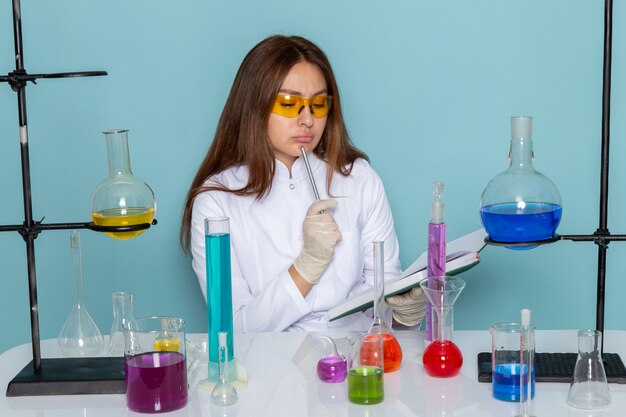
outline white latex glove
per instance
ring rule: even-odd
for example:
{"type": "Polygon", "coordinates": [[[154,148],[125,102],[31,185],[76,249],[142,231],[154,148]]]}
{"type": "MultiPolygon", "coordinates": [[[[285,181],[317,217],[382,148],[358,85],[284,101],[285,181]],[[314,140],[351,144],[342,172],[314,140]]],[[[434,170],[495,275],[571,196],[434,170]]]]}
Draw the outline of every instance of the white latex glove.
{"type": "Polygon", "coordinates": [[[389,297],[386,300],[387,305],[392,309],[393,317],[397,322],[406,326],[415,326],[420,323],[425,315],[426,307],[426,298],[419,286],[413,288],[405,293],[389,297]]]}
{"type": "Polygon", "coordinates": [[[337,201],[332,199],[315,201],[309,208],[303,223],[303,247],[301,252],[294,262],[293,266],[306,282],[314,285],[319,282],[323,273],[334,256],[335,245],[341,240],[341,234],[333,217],[328,212],[329,209],[334,209],[337,205],[337,201]]]}

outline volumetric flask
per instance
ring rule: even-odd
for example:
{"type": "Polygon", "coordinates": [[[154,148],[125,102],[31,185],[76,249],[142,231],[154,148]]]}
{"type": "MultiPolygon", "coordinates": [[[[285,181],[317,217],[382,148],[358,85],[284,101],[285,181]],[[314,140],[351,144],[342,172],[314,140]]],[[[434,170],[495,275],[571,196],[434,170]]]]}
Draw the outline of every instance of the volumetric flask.
{"type": "MultiPolygon", "coordinates": [[[[99,226],[128,226],[151,223],[155,215],[156,205],[153,191],[147,184],[133,174],[131,170],[128,143],[127,130],[110,130],[103,132],[106,138],[109,170],[108,176],[96,187],[91,198],[91,211],[93,223],[99,226]]],[[[125,240],[133,238],[144,232],[144,230],[121,232],[106,232],[105,234],[116,239],[125,240]]]]}
{"type": "MultiPolygon", "coordinates": [[[[562,209],[560,195],[555,185],[544,175],[535,170],[533,166],[532,117],[511,117],[511,137],[509,157],[510,163],[509,168],[492,179],[482,193],[480,204],[480,213],[483,226],[493,241],[502,242],[519,243],[539,241],[553,238],[561,219],[562,209]]],[[[510,246],[509,249],[529,249],[536,246],[510,246]]]]}
{"type": "Polygon", "coordinates": [[[384,399],[384,366],[383,337],[380,335],[371,335],[367,334],[362,338],[348,338],[349,353],[348,366],[349,368],[347,381],[349,401],[356,404],[368,405],[381,403],[384,399]]]}
{"type": "Polygon", "coordinates": [[[73,306],[58,337],[58,344],[61,351],[65,356],[96,356],[100,354],[104,345],[102,334],[99,328],[86,308],[84,300],[82,259],[82,250],[79,231],[70,231],[70,248],[72,256],[73,290],[73,306]]]}
{"type": "MultiPolygon", "coordinates": [[[[492,337],[492,381],[493,397],[499,400],[513,402],[525,401],[527,397],[528,387],[528,365],[520,363],[521,353],[522,339],[524,327],[518,322],[510,323],[498,323],[489,327],[492,337]],[[523,385],[520,398],[520,380],[523,385]]],[[[531,398],[534,398],[535,388],[535,370],[533,366],[530,374],[531,398]]],[[[533,327],[529,325],[531,332],[535,331],[533,327]]],[[[531,347],[534,355],[534,343],[531,347]]]]}
{"type": "Polygon", "coordinates": [[[605,371],[600,353],[601,338],[602,336],[600,332],[595,330],[580,330],[578,333],[578,342],[579,348],[573,379],[570,388],[567,401],[570,406],[577,408],[589,410],[601,409],[610,405],[611,399],[605,371]]]}
{"type": "Polygon", "coordinates": [[[371,335],[379,335],[383,338],[384,361],[384,372],[387,373],[396,371],[400,369],[402,360],[402,350],[400,345],[392,330],[385,321],[383,309],[385,305],[384,300],[384,241],[373,242],[374,266],[374,315],[373,322],[367,333],[371,335]]]}

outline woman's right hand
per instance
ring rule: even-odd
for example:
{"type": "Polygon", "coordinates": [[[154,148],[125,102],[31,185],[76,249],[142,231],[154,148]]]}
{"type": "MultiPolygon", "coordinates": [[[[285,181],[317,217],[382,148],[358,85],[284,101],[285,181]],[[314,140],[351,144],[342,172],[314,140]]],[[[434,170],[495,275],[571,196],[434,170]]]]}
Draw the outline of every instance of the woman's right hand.
{"type": "Polygon", "coordinates": [[[319,282],[323,273],[334,256],[335,245],[341,240],[341,234],[333,217],[328,212],[329,209],[333,209],[337,207],[337,201],[332,199],[316,200],[309,208],[303,223],[303,247],[301,252],[294,262],[293,266],[304,280],[313,285],[319,282]]]}

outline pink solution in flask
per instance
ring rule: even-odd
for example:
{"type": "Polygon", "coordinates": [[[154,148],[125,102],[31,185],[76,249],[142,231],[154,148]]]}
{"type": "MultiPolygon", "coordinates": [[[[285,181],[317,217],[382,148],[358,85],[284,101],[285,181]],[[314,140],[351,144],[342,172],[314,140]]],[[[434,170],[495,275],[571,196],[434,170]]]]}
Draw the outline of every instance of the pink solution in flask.
{"type": "Polygon", "coordinates": [[[326,341],[328,346],[330,353],[320,359],[317,364],[317,372],[318,376],[323,382],[332,383],[336,383],[344,381],[347,375],[347,363],[346,358],[338,353],[336,345],[332,338],[325,336],[319,336],[318,339],[326,341]]]}

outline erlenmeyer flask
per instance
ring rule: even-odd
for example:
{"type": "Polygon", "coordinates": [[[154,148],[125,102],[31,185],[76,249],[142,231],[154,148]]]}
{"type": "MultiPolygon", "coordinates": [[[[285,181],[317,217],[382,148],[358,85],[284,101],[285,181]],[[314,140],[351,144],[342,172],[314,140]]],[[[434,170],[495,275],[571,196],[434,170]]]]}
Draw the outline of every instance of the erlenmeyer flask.
{"type": "Polygon", "coordinates": [[[72,255],[73,285],[73,307],[58,337],[58,344],[61,351],[65,356],[96,356],[101,353],[103,346],[103,338],[100,330],[95,322],[87,310],[84,302],[82,264],[82,252],[79,232],[74,230],[70,232],[70,247],[72,255]]]}
{"type": "Polygon", "coordinates": [[[374,265],[374,315],[373,322],[368,332],[368,335],[380,335],[383,339],[384,363],[384,372],[387,373],[396,371],[400,368],[402,360],[402,350],[398,341],[394,335],[392,329],[386,324],[383,313],[384,301],[384,242],[378,241],[373,243],[374,265]]]}
{"type": "MultiPolygon", "coordinates": [[[[107,178],[100,183],[93,192],[91,199],[91,210],[93,223],[100,226],[126,226],[151,223],[155,215],[156,205],[152,189],[144,182],[131,172],[128,144],[127,130],[110,130],[104,132],[107,144],[109,172],[107,178]]],[[[108,236],[122,240],[130,239],[142,234],[144,230],[125,232],[105,232],[108,236]]]]}
{"type": "Polygon", "coordinates": [[[450,313],[456,300],[465,286],[465,281],[459,278],[446,276],[447,277],[430,277],[421,281],[420,285],[425,295],[432,305],[432,309],[437,315],[439,328],[436,333],[438,338],[430,343],[425,350],[423,356],[423,364],[428,375],[438,377],[451,377],[457,375],[463,363],[462,353],[458,347],[452,340],[452,324],[448,321],[452,319],[450,313]]]}
{"type": "Polygon", "coordinates": [[[579,350],[575,367],[573,379],[570,388],[567,401],[570,406],[577,408],[589,410],[601,409],[610,405],[611,399],[605,371],[600,353],[599,347],[601,344],[601,332],[594,330],[580,330],[578,333],[578,346],[579,350]]]}
{"type": "Polygon", "coordinates": [[[123,328],[124,324],[128,322],[134,318],[133,307],[133,294],[130,292],[114,292],[112,295],[113,317],[113,322],[111,327],[110,336],[106,352],[110,356],[124,356],[125,342],[123,328]]]}
{"type": "MultiPolygon", "coordinates": [[[[509,168],[492,179],[483,192],[480,203],[480,213],[483,226],[493,241],[514,243],[540,241],[553,238],[561,219],[562,209],[560,195],[555,185],[544,175],[535,170],[533,166],[532,131],[532,117],[511,117],[510,164],[509,168]]],[[[529,249],[536,246],[510,246],[511,249],[529,249]]]]}

